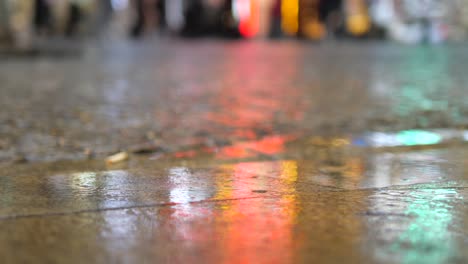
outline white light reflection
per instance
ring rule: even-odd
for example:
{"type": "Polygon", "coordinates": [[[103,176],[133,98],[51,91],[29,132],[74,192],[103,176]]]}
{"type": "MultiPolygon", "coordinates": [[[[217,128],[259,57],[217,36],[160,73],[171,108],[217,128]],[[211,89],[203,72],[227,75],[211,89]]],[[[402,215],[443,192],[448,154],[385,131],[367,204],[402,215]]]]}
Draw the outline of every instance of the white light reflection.
{"type": "Polygon", "coordinates": [[[171,206],[172,213],[172,217],[176,227],[174,237],[179,237],[185,241],[194,241],[206,239],[206,236],[202,235],[201,231],[194,227],[190,222],[205,217],[211,213],[209,206],[202,207],[195,205],[193,205],[189,202],[201,201],[210,197],[209,189],[207,189],[208,184],[197,177],[189,168],[183,167],[176,167],[169,169],[169,178],[171,185],[171,189],[169,195],[170,202],[178,204],[171,206]]]}
{"type": "Polygon", "coordinates": [[[190,187],[187,183],[189,180],[191,175],[188,169],[183,167],[176,167],[169,170],[171,182],[174,184],[174,188],[171,189],[170,194],[170,201],[176,203],[186,203],[191,201],[189,192],[190,187]]]}
{"type": "Polygon", "coordinates": [[[72,174],[73,182],[73,187],[80,188],[85,188],[94,187],[96,182],[96,178],[97,174],[94,172],[82,172],[78,173],[74,173],[72,174]]]}
{"type": "Polygon", "coordinates": [[[170,197],[170,202],[175,203],[186,204],[188,207],[190,202],[204,200],[210,198],[210,194],[208,190],[202,186],[198,186],[199,182],[189,169],[185,167],[175,167],[170,169],[169,170],[169,176],[171,184],[170,197]]]}
{"type": "Polygon", "coordinates": [[[88,195],[94,192],[96,188],[96,182],[97,172],[80,172],[78,173],[73,173],[70,175],[55,175],[48,178],[49,182],[51,185],[55,194],[58,194],[75,190],[84,195],[88,195]]]}
{"type": "Polygon", "coordinates": [[[369,171],[370,175],[366,178],[373,187],[384,187],[394,185],[402,185],[433,182],[447,177],[447,170],[443,168],[447,162],[446,158],[442,152],[434,151],[425,151],[427,152],[394,153],[380,153],[372,156],[370,160],[373,168],[369,171]]]}
{"type": "Polygon", "coordinates": [[[464,131],[463,133],[463,137],[464,141],[468,141],[468,131],[464,131]]]}

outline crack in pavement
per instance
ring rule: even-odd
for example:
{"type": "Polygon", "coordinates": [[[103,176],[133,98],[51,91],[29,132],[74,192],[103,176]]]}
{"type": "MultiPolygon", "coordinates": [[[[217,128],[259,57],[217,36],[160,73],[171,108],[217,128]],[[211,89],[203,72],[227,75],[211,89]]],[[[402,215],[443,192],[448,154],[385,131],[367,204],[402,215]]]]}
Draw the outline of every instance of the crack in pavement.
{"type": "Polygon", "coordinates": [[[110,211],[114,211],[130,209],[145,208],[152,208],[159,207],[172,206],[186,204],[193,204],[214,203],[244,200],[264,198],[267,199],[278,199],[281,197],[278,195],[274,196],[259,196],[243,197],[223,199],[210,199],[197,201],[193,201],[184,203],[171,202],[155,203],[135,205],[124,206],[108,208],[102,208],[79,210],[75,211],[63,212],[55,212],[39,214],[32,214],[14,215],[4,216],[0,217],[0,221],[4,221],[28,218],[41,217],[62,216],[79,214],[88,213],[96,213],[110,211]]]}

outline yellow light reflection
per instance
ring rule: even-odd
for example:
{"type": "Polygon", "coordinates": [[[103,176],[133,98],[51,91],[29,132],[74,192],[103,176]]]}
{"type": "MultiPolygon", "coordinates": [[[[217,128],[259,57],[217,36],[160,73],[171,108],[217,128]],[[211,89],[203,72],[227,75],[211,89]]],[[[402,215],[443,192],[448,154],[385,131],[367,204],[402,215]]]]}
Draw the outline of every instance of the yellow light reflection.
{"type": "Polygon", "coordinates": [[[232,171],[234,171],[235,167],[233,164],[224,164],[226,165],[221,165],[219,168],[219,174],[216,182],[217,188],[217,192],[213,199],[218,200],[229,199],[233,197],[233,191],[232,184],[233,182],[231,178],[232,171]]]}

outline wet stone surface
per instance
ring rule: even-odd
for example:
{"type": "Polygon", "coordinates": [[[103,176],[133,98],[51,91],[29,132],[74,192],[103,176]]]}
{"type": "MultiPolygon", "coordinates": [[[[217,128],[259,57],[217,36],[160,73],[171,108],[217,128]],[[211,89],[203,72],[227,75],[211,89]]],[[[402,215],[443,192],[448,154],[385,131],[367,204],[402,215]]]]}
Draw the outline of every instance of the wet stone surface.
{"type": "Polygon", "coordinates": [[[465,60],[465,47],[410,47],[370,44],[337,44],[311,46],[293,42],[274,43],[158,40],[150,43],[116,43],[101,47],[91,46],[82,57],[0,61],[0,263],[431,263],[468,263],[468,146],[465,60]],[[115,162],[106,162],[105,156],[123,150],[126,158],[115,162]]]}

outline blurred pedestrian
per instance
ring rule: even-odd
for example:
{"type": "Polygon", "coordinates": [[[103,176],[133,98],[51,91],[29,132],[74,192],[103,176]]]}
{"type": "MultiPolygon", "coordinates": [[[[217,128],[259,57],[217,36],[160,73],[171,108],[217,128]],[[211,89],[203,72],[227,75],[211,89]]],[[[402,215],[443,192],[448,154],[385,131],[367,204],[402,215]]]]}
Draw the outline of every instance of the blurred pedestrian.
{"type": "Polygon", "coordinates": [[[328,35],[333,36],[337,34],[339,29],[343,22],[343,0],[320,0],[318,8],[319,18],[320,22],[324,24],[326,27],[328,35]]]}
{"type": "Polygon", "coordinates": [[[35,1],[29,0],[13,0],[11,1],[6,1],[6,5],[8,13],[8,32],[11,43],[17,48],[26,50],[31,48],[34,31],[35,23],[33,23],[35,18],[35,1]]]}
{"type": "Polygon", "coordinates": [[[185,19],[184,15],[185,11],[184,2],[183,0],[170,0],[165,3],[166,22],[168,29],[172,32],[177,33],[181,31],[185,24],[185,19]]]}
{"type": "Polygon", "coordinates": [[[0,42],[3,41],[11,41],[11,35],[9,23],[10,20],[9,15],[7,1],[5,0],[0,0],[0,42]]]}
{"type": "Polygon", "coordinates": [[[34,28],[36,32],[37,35],[42,35],[51,34],[53,30],[53,24],[52,17],[51,8],[50,4],[48,0],[35,0],[34,13],[34,28]]]}
{"type": "Polygon", "coordinates": [[[159,7],[159,0],[134,0],[132,4],[135,11],[136,15],[135,21],[131,31],[131,37],[139,37],[145,32],[153,30],[158,26],[160,16],[159,7]]]}
{"type": "Polygon", "coordinates": [[[271,13],[272,13],[271,17],[270,36],[272,38],[278,38],[282,36],[281,21],[281,0],[274,0],[274,4],[273,2],[272,7],[271,13]]]}
{"type": "Polygon", "coordinates": [[[426,0],[394,0],[396,14],[401,25],[393,31],[393,37],[398,40],[409,43],[418,43],[423,42],[438,43],[446,40],[447,36],[446,26],[444,22],[444,18],[447,12],[448,1],[426,0]]]}
{"type": "Polygon", "coordinates": [[[68,18],[65,31],[65,35],[68,37],[72,37],[73,36],[77,33],[79,25],[82,20],[83,17],[82,6],[80,5],[83,0],[69,0],[68,14],[68,18]]]}
{"type": "Polygon", "coordinates": [[[100,0],[98,1],[97,10],[97,16],[95,22],[96,24],[95,33],[100,33],[108,29],[108,24],[111,19],[113,11],[111,0],[100,0]]]}
{"type": "Polygon", "coordinates": [[[186,36],[198,36],[202,34],[204,30],[203,29],[204,25],[203,20],[203,12],[204,14],[203,4],[201,0],[191,0],[193,1],[188,1],[187,6],[185,12],[185,17],[186,21],[185,26],[182,33],[186,36]]]}

